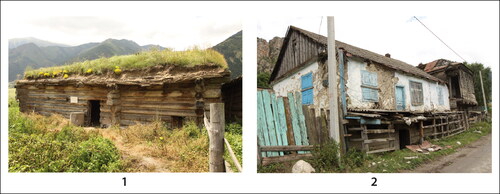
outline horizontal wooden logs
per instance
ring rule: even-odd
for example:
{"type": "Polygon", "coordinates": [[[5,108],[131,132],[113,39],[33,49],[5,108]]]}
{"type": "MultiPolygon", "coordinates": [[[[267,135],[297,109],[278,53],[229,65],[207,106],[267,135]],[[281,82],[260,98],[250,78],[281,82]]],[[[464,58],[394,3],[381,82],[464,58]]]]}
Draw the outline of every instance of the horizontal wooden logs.
{"type": "Polygon", "coordinates": [[[393,129],[368,129],[366,132],[369,134],[373,134],[384,133],[393,133],[396,131],[393,129]]]}
{"type": "Polygon", "coordinates": [[[396,139],[393,137],[389,137],[391,138],[384,138],[372,139],[364,140],[364,143],[367,144],[381,142],[393,141],[396,139]]]}
{"type": "Polygon", "coordinates": [[[314,145],[290,145],[286,146],[261,146],[261,150],[262,152],[273,151],[310,151],[314,149],[314,145]]]}
{"type": "Polygon", "coordinates": [[[311,158],[312,156],[312,154],[293,154],[289,155],[274,157],[266,157],[262,158],[262,165],[267,165],[272,163],[281,162],[291,161],[295,160],[311,158]]]}

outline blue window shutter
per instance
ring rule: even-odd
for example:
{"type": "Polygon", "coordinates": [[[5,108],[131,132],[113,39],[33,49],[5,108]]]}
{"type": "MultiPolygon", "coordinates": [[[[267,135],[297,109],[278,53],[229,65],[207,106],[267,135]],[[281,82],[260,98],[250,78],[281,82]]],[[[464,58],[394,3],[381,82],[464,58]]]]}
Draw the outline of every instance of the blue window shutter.
{"type": "Polygon", "coordinates": [[[309,105],[309,104],[313,104],[313,81],[312,72],[306,74],[301,77],[301,81],[302,99],[302,104],[309,105]]]}
{"type": "Polygon", "coordinates": [[[370,72],[365,70],[361,70],[362,80],[362,85],[364,85],[376,87],[378,86],[377,74],[374,72],[370,72]]]}
{"type": "Polygon", "coordinates": [[[373,86],[377,87],[378,85],[377,74],[374,72],[372,72],[370,76],[370,82],[371,86],[373,86]]]}
{"type": "Polygon", "coordinates": [[[308,73],[304,75],[301,78],[301,89],[303,90],[314,86],[313,85],[312,73],[308,73]]]}
{"type": "Polygon", "coordinates": [[[363,70],[361,71],[362,79],[362,85],[370,85],[370,75],[368,71],[363,70]]]}
{"type": "Polygon", "coordinates": [[[307,90],[302,91],[302,104],[306,105],[313,104],[313,90],[312,88],[307,90]]]}
{"type": "Polygon", "coordinates": [[[378,90],[370,88],[361,88],[362,90],[362,94],[363,100],[367,101],[371,101],[378,102],[378,90]]]}

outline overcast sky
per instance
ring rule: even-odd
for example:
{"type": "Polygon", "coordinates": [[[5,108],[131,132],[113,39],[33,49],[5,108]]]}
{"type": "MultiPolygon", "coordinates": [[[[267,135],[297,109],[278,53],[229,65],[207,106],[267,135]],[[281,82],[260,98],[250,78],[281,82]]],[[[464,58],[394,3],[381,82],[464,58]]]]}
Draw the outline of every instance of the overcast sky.
{"type": "Polygon", "coordinates": [[[140,17],[134,14],[119,14],[112,16],[67,16],[63,15],[59,16],[44,16],[19,14],[9,20],[9,39],[14,38],[32,37],[53,42],[74,46],[90,42],[101,42],[108,38],[121,39],[126,39],[134,41],[140,45],[153,44],[158,44],[164,47],[173,48],[177,50],[182,50],[196,45],[204,48],[214,46],[242,29],[241,19],[237,17],[220,17],[212,16],[208,17],[186,16],[176,18],[159,16],[153,17],[144,16],[140,17]]]}
{"type": "MultiPolygon", "coordinates": [[[[335,23],[335,39],[380,54],[390,53],[392,57],[414,65],[430,62],[436,59],[444,58],[455,61],[464,61],[442,43],[421,24],[410,15],[405,16],[389,15],[369,15],[364,16],[342,15],[336,15],[334,19],[335,23]]],[[[450,11],[445,14],[417,16],[420,20],[454,50],[468,62],[480,62],[488,66],[498,66],[499,40],[499,24],[498,13],[483,13],[479,10],[472,9],[468,12],[450,11]]],[[[257,36],[269,40],[276,36],[284,37],[289,25],[295,26],[313,32],[327,36],[327,18],[319,16],[311,17],[273,17],[259,18],[257,22],[257,36]]]]}

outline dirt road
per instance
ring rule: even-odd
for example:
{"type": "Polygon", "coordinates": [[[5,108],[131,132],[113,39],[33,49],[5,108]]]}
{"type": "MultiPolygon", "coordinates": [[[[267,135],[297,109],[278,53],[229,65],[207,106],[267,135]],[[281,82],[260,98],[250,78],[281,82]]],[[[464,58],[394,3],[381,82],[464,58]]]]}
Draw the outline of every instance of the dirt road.
{"type": "Polygon", "coordinates": [[[491,139],[492,135],[490,134],[480,138],[480,139],[460,149],[456,152],[450,155],[442,157],[432,162],[421,166],[414,170],[407,172],[428,173],[437,173],[435,172],[444,173],[492,173],[492,146],[491,139]]]}

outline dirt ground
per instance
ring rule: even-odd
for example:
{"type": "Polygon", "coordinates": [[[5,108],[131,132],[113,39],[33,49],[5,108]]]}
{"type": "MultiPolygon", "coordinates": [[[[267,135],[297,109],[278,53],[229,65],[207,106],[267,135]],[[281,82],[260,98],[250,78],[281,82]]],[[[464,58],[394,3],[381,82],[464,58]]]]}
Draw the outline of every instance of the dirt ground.
{"type": "Polygon", "coordinates": [[[411,171],[403,171],[409,173],[492,173],[492,143],[491,141],[492,135],[490,134],[483,137],[467,146],[460,149],[456,152],[450,155],[442,157],[438,159],[427,164],[422,165],[419,167],[411,171]]]}
{"type": "Polygon", "coordinates": [[[170,172],[168,169],[168,162],[160,158],[150,156],[148,148],[145,146],[140,144],[136,145],[126,144],[123,142],[122,137],[114,133],[110,130],[105,130],[97,129],[93,127],[86,127],[83,129],[90,130],[97,130],[106,138],[111,140],[120,152],[123,160],[130,162],[132,166],[134,171],[139,172],[170,172]]]}

